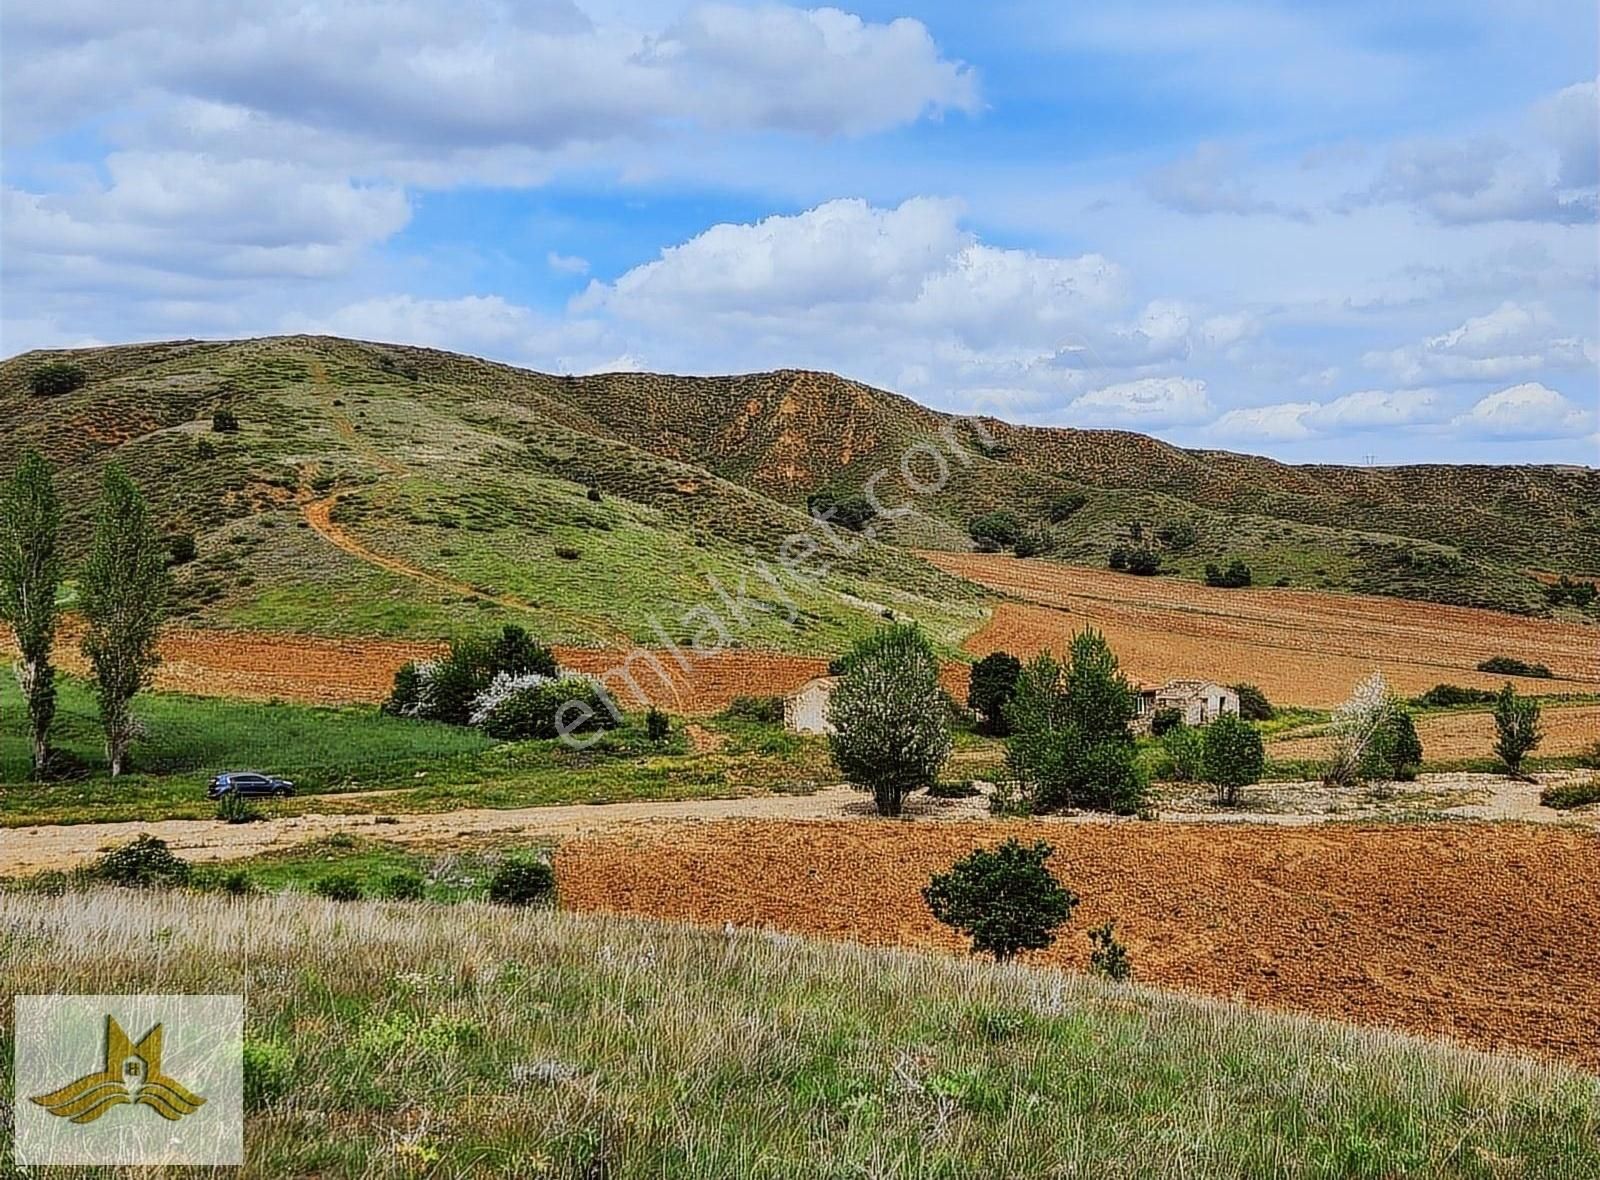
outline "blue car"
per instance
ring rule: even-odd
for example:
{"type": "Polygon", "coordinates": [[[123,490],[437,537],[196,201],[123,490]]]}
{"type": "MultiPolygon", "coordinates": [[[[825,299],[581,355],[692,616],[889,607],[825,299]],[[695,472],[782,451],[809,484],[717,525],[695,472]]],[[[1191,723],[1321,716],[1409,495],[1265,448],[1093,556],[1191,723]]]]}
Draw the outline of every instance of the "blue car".
{"type": "Polygon", "coordinates": [[[219,799],[227,795],[242,797],[252,796],[283,797],[294,795],[294,782],[257,772],[226,772],[218,775],[210,781],[207,793],[209,799],[219,799]]]}

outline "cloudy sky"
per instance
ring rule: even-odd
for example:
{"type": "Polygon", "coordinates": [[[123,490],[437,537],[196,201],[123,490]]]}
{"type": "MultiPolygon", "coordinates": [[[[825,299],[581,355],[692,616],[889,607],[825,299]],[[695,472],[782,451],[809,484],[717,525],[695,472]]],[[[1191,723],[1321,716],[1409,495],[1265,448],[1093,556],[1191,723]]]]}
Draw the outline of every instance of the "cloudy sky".
{"type": "Polygon", "coordinates": [[[552,371],[828,368],[943,407],[1041,423],[1130,427],[1175,441],[1311,461],[1598,461],[1596,14],[1592,1],[1170,2],[854,3],[843,9],[608,0],[284,0],[4,0],[0,27],[3,205],[0,209],[0,344],[5,352],[103,342],[314,331],[446,347],[552,371]]]}

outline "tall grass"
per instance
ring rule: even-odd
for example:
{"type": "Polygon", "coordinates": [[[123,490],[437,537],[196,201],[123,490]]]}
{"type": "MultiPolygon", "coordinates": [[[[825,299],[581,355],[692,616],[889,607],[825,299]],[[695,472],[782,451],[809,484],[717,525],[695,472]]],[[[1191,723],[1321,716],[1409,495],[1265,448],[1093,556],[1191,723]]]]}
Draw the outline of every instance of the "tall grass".
{"type": "MultiPolygon", "coordinates": [[[[261,1071],[246,1132],[248,1175],[724,1177],[1592,1177],[1600,1111],[1595,1079],[1564,1068],[1490,1056],[1385,1032],[1359,1030],[1048,971],[633,920],[459,905],[336,903],[288,895],[244,900],[102,892],[54,898],[0,894],[0,954],[8,983],[20,992],[241,991],[246,997],[250,1069],[261,1071]]],[[[9,1022],[0,1045],[13,1052],[9,1022]]]]}

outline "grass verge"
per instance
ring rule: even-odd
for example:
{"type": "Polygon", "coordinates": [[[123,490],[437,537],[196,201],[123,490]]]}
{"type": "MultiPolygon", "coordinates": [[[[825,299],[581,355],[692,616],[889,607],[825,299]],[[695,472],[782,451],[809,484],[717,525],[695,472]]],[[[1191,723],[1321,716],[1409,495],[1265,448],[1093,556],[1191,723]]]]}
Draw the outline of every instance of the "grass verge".
{"type": "MultiPolygon", "coordinates": [[[[1100,982],[1068,973],[649,922],[467,904],[335,903],[290,894],[243,900],[109,891],[58,898],[0,895],[0,942],[17,990],[243,992],[247,997],[248,1175],[726,1177],[1047,1177],[1575,1177],[1591,1175],[1600,1108],[1594,1078],[1568,1069],[1482,1055],[1447,1045],[1100,982]]],[[[0,1058],[14,1053],[10,1011],[0,1012],[0,1058]]]]}

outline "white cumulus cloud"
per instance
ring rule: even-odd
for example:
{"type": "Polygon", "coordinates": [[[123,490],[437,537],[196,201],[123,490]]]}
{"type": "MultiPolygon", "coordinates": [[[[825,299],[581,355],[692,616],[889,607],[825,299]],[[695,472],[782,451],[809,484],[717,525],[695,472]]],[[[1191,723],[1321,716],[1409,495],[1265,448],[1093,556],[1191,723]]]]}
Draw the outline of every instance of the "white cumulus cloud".
{"type": "Polygon", "coordinates": [[[1465,434],[1494,439],[1548,439],[1580,437],[1595,430],[1596,416],[1594,409],[1585,409],[1561,393],[1538,382],[1529,382],[1506,388],[1485,396],[1464,413],[1453,419],[1451,425],[1465,434]]]}

